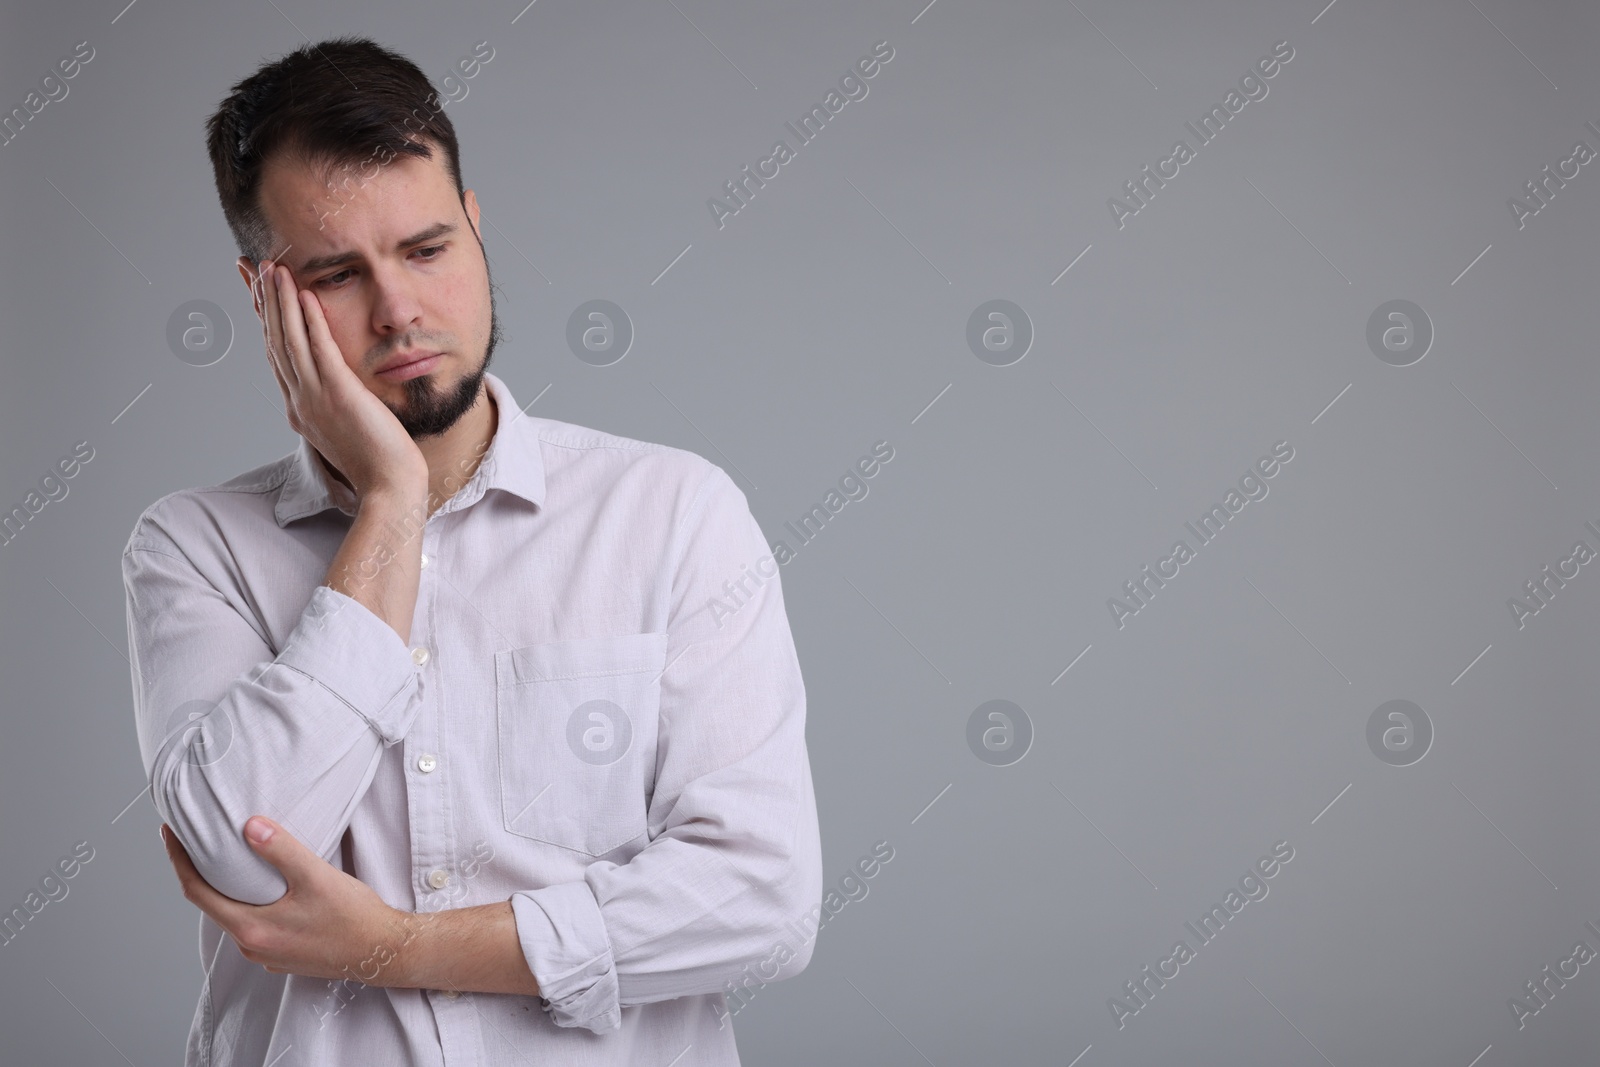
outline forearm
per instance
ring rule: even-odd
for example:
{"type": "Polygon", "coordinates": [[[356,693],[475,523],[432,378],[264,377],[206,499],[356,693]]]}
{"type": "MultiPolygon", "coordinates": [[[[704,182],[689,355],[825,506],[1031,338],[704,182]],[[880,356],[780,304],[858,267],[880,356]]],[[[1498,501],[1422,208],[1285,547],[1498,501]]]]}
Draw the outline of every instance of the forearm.
{"type": "Polygon", "coordinates": [[[416,488],[398,488],[375,491],[363,498],[348,534],[332,560],[323,584],[357,601],[388,623],[408,644],[419,587],[422,529],[429,515],[429,501],[426,484],[416,488]]]}
{"type": "Polygon", "coordinates": [[[377,984],[393,987],[536,995],[540,991],[522,953],[510,901],[491,904],[402,916],[401,933],[387,981],[379,977],[377,984]]]}
{"type": "Polygon", "coordinates": [[[245,846],[240,829],[250,814],[268,814],[282,821],[322,856],[329,853],[371,780],[384,747],[404,737],[419,708],[418,668],[408,647],[388,622],[332,588],[317,586],[293,631],[275,648],[262,636],[260,620],[248,619],[218,581],[198,572],[177,548],[152,535],[133,544],[123,557],[140,748],[158,809],[210,883],[235,900],[264,905],[284,893],[284,881],[245,846]]]}

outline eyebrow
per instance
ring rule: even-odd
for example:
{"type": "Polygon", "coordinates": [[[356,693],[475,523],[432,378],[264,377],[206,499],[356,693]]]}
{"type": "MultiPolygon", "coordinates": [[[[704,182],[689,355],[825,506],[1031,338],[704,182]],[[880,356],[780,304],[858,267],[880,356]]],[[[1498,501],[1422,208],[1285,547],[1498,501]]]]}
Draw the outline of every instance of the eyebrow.
{"type": "MultiPolygon", "coordinates": [[[[295,275],[308,275],[320,272],[333,267],[342,266],[358,261],[361,257],[359,253],[352,251],[345,251],[308,259],[294,270],[295,275]]],[[[457,228],[456,224],[447,222],[438,222],[398,242],[396,248],[401,249],[426,242],[455,232],[457,228]]]]}

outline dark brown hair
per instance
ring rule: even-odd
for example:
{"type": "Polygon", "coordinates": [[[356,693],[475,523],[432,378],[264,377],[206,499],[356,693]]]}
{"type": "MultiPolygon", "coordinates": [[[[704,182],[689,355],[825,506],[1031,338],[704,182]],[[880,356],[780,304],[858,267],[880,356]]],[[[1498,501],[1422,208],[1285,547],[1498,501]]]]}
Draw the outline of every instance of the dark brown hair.
{"type": "Polygon", "coordinates": [[[282,151],[322,169],[324,181],[341,165],[386,163],[400,155],[431,159],[434,145],[442,149],[448,173],[463,194],[456,133],[431,82],[412,61],[365,38],[346,36],[306,45],[261,68],[235,85],[206,124],[208,151],[223,212],[241,254],[256,262],[281,251],[267,247],[274,237],[260,207],[260,178],[267,159],[282,151]]]}

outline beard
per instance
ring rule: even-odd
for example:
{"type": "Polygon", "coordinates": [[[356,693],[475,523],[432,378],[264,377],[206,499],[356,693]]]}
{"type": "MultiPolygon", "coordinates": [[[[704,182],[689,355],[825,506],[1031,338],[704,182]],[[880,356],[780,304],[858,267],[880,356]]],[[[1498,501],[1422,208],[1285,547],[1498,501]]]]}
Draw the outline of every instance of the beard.
{"type": "MultiPolygon", "coordinates": [[[[406,394],[404,408],[385,403],[413,440],[443,434],[458,422],[477,402],[494,350],[502,337],[495,299],[495,286],[489,273],[491,327],[482,358],[475,370],[465,375],[450,390],[442,391],[436,386],[433,372],[402,382],[406,394]]],[[[485,256],[486,273],[489,265],[485,256]]]]}

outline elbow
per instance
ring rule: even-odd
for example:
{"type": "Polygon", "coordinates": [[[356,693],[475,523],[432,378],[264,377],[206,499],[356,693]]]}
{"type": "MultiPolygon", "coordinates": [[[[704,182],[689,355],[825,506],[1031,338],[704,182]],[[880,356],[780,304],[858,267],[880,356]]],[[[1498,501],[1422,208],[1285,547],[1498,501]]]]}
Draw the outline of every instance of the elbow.
{"type": "Polygon", "coordinates": [[[778,979],[786,979],[796,977],[806,969],[812,958],[817,939],[814,934],[809,938],[800,942],[789,959],[783,963],[778,979]]]}
{"type": "Polygon", "coordinates": [[[797,858],[792,868],[787,891],[783,893],[776,914],[783,917],[764,931],[760,940],[769,950],[755,961],[747,963],[738,978],[747,979],[754,972],[762,983],[779,981],[797,976],[806,969],[812,958],[821,929],[828,921],[830,914],[823,894],[820,855],[810,859],[797,858]]]}
{"type": "Polygon", "coordinates": [[[162,818],[202,879],[214,890],[243,904],[262,905],[273,903],[284,895],[288,887],[279,871],[256,854],[243,837],[242,824],[250,815],[231,813],[205,775],[208,768],[185,759],[183,750],[161,753],[152,778],[152,798],[162,818]]]}

